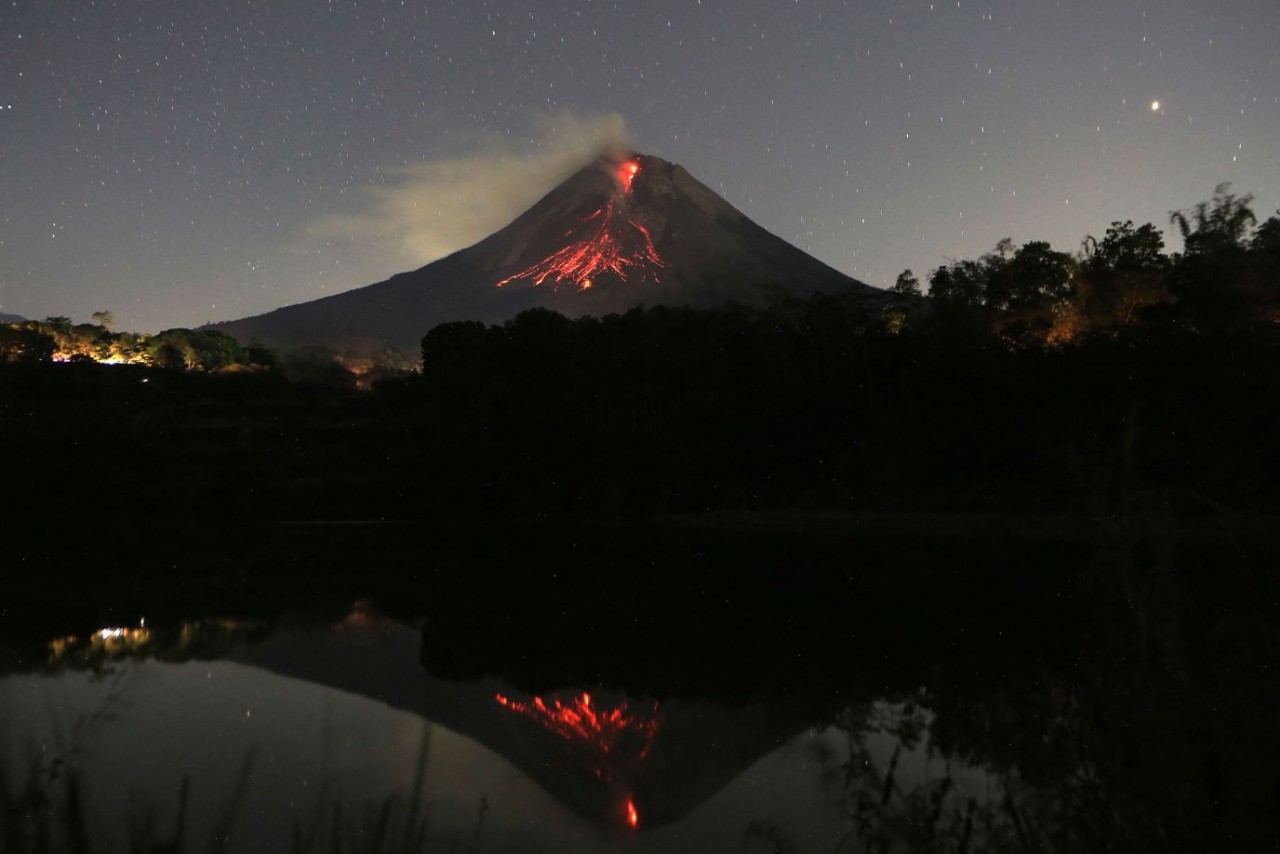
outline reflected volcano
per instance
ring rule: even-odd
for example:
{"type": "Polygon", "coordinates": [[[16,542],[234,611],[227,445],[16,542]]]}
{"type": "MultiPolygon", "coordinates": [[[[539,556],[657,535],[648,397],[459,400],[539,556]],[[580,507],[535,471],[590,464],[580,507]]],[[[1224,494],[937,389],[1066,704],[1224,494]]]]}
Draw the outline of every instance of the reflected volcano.
{"type": "MultiPolygon", "coordinates": [[[[391,744],[368,754],[398,769],[403,792],[417,742],[432,776],[427,796],[465,837],[484,810],[503,811],[505,832],[524,844],[495,850],[672,850],[675,839],[687,850],[833,850],[844,837],[869,847],[984,849],[1014,838],[1040,850],[1159,850],[1158,840],[1185,839],[1201,850],[1226,833],[1251,843],[1274,839],[1273,789],[1259,757],[1275,755],[1274,686],[1261,640],[1273,631],[1274,565],[1207,549],[1169,572],[1102,553],[1085,573],[1055,574],[1044,560],[998,567],[984,544],[978,570],[934,573],[899,563],[894,572],[776,573],[757,546],[752,570],[720,575],[696,565],[597,574],[523,568],[514,585],[510,559],[492,573],[459,573],[421,585],[417,627],[357,606],[340,619],[279,619],[270,629],[231,623],[174,628],[163,620],[111,619],[33,652],[0,650],[0,729],[49,745],[39,702],[22,701],[33,686],[49,695],[45,708],[81,710],[62,694],[73,679],[29,675],[74,669],[83,694],[114,670],[136,669],[165,689],[143,694],[126,716],[140,721],[116,739],[124,756],[202,745],[206,754],[175,760],[208,790],[219,757],[246,750],[245,733],[273,715],[278,722],[259,744],[274,752],[310,719],[313,743],[357,744],[398,717],[391,744]],[[315,736],[321,705],[352,701],[362,710],[337,739],[315,736]],[[266,687],[255,695],[213,690],[201,680],[231,675],[266,687]],[[1224,565],[1258,593],[1247,599],[1222,590],[1224,565]],[[1134,579],[1161,593],[1133,619],[1134,579]],[[201,703],[233,714],[218,731],[201,703]],[[182,728],[167,744],[146,728],[182,728]],[[540,836],[525,842],[518,829],[536,825],[540,836]]],[[[290,797],[315,774],[315,758],[254,805],[290,797]]],[[[798,550],[790,542],[776,567],[794,566],[798,550]]]]}
{"type": "Polygon", "coordinates": [[[527,695],[496,679],[456,682],[439,679],[424,671],[419,660],[422,633],[360,607],[335,627],[315,626],[275,632],[258,643],[241,646],[230,656],[234,661],[359,695],[414,714],[472,739],[504,757],[583,819],[609,826],[651,828],[680,820],[763,756],[806,729],[807,723],[797,715],[761,707],[731,708],[707,700],[674,699],[659,702],[598,689],[558,693],[544,697],[527,695]]]}

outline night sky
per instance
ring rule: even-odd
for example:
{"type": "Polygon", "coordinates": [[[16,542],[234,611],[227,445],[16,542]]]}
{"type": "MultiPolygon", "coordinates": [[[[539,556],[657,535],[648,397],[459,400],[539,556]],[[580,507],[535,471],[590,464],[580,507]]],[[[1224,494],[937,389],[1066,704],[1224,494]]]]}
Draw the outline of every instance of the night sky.
{"type": "Polygon", "coordinates": [[[1156,223],[1176,249],[1167,214],[1209,198],[1220,181],[1254,195],[1260,220],[1280,207],[1280,3],[1275,0],[962,0],[958,2],[695,0],[540,2],[352,2],[5,0],[0,10],[0,311],[37,318],[112,310],[119,328],[142,332],[240,317],[370,284],[474,242],[501,226],[610,140],[681,164],[760,224],[848,274],[885,287],[907,266],[923,277],[948,258],[977,257],[1003,237],[1046,240],[1067,252],[1117,218],[1156,223]]]}

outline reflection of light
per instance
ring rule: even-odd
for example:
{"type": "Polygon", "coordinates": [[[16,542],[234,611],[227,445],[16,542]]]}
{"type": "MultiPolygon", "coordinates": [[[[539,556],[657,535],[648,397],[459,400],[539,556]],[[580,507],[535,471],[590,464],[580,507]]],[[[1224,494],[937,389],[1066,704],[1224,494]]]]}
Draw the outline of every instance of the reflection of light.
{"type": "Polygon", "coordinates": [[[109,648],[117,648],[125,644],[136,647],[151,641],[151,633],[145,626],[143,620],[137,628],[119,627],[104,627],[94,632],[90,637],[91,644],[107,646],[109,648]]]}
{"type": "Polygon", "coordinates": [[[106,627],[98,630],[90,638],[92,644],[105,644],[114,646],[115,642],[128,643],[134,646],[148,642],[151,638],[151,632],[141,625],[137,628],[115,627],[106,627]]]}
{"type": "Polygon", "coordinates": [[[344,629],[361,630],[369,630],[379,623],[383,622],[383,618],[379,615],[368,600],[359,599],[355,601],[350,612],[342,620],[339,625],[344,629]]]}
{"type": "Polygon", "coordinates": [[[138,628],[116,627],[105,627],[95,630],[83,638],[71,635],[51,641],[48,646],[49,652],[49,664],[53,665],[77,659],[89,660],[94,657],[102,655],[132,654],[144,649],[152,640],[151,630],[147,629],[141,621],[138,628]]]}
{"type": "Polygon", "coordinates": [[[649,710],[632,711],[625,702],[611,708],[597,706],[587,692],[581,692],[566,702],[553,698],[547,701],[537,696],[527,703],[498,694],[494,697],[499,705],[536,722],[568,742],[587,748],[594,756],[595,774],[603,779],[609,778],[618,767],[647,757],[661,722],[656,702],[649,710]]]}
{"type": "Polygon", "coordinates": [[[67,655],[79,642],[78,638],[73,635],[69,635],[62,638],[52,640],[49,644],[49,663],[53,664],[57,662],[67,655]]]}
{"type": "Polygon", "coordinates": [[[148,626],[145,617],[140,617],[136,627],[118,626],[101,627],[81,636],[69,635],[49,641],[49,665],[94,665],[110,658],[152,655],[163,643],[168,654],[181,656],[210,642],[230,637],[240,632],[246,624],[233,620],[220,620],[182,623],[176,636],[171,632],[157,632],[148,626]]]}

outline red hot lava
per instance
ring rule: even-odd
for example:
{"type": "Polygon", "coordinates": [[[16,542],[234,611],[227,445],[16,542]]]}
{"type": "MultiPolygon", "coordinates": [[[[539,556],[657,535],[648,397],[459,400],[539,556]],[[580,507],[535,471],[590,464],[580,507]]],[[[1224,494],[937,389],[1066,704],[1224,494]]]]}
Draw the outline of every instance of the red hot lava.
{"type": "Polygon", "coordinates": [[[619,180],[623,188],[624,195],[630,192],[632,183],[639,170],[639,166],[638,161],[631,160],[625,162],[619,166],[617,174],[619,180]]]}
{"type": "Polygon", "coordinates": [[[633,159],[620,164],[616,173],[621,192],[582,221],[585,234],[541,261],[497,283],[498,288],[517,280],[531,280],[536,287],[550,281],[554,290],[561,282],[573,282],[580,291],[592,288],[594,279],[602,274],[612,274],[624,281],[636,274],[643,278],[657,278],[654,269],[664,267],[648,229],[625,214],[626,200],[631,193],[633,181],[640,171],[639,160],[633,159]]]}
{"type": "MultiPolygon", "coordinates": [[[[596,776],[603,780],[610,780],[616,771],[644,759],[648,754],[661,723],[657,702],[649,710],[632,711],[624,701],[613,708],[596,706],[589,693],[581,692],[565,702],[552,697],[548,702],[537,696],[527,703],[499,694],[494,696],[499,705],[539,724],[562,738],[571,745],[588,753],[596,776]]],[[[639,813],[632,796],[628,795],[623,806],[623,819],[628,827],[634,830],[639,828],[639,813]]]]}
{"type": "Polygon", "coordinates": [[[594,773],[603,779],[608,779],[616,768],[647,757],[660,724],[657,703],[648,711],[633,712],[625,702],[613,708],[596,708],[589,693],[584,692],[574,696],[567,702],[552,698],[548,703],[538,696],[526,703],[498,693],[495,698],[500,705],[536,722],[573,745],[586,749],[594,759],[594,773]]]}

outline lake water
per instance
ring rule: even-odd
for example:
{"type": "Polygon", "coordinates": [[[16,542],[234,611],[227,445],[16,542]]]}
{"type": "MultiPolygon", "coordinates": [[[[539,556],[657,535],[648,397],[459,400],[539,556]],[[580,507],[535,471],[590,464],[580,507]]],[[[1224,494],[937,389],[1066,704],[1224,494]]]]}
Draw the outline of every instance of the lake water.
{"type": "MultiPolygon", "coordinates": [[[[573,851],[856,850],[858,796],[869,796],[878,824],[905,820],[910,802],[950,784],[946,808],[988,807],[1006,793],[1000,777],[930,749],[926,714],[899,702],[874,703],[856,711],[857,724],[810,721],[761,704],[729,705],[706,700],[634,698],[612,691],[565,691],[537,698],[492,678],[461,683],[433,678],[418,664],[422,632],[360,611],[335,624],[275,629],[261,641],[234,646],[222,660],[169,662],[125,657],[102,667],[13,675],[0,682],[0,704],[5,710],[12,781],[27,760],[63,761],[78,777],[89,836],[122,850],[132,828],[147,822],[156,839],[173,838],[184,779],[189,798],[183,839],[195,850],[224,834],[235,851],[287,850],[295,833],[315,837],[316,850],[328,850],[340,812],[342,849],[358,849],[377,834],[378,814],[390,803],[388,848],[399,848],[415,803],[427,850],[573,851]],[[897,731],[912,717],[926,722],[926,734],[905,747],[897,731]],[[882,793],[891,763],[894,769],[888,800],[882,793]]],[[[118,638],[98,636],[80,654],[141,642],[137,628],[118,638]]]]}
{"type": "Polygon", "coordinates": [[[517,571],[430,571],[413,581],[414,596],[336,600],[239,615],[178,619],[191,602],[149,616],[112,606],[113,621],[34,638],[29,627],[0,652],[0,733],[4,850],[183,851],[701,851],[795,852],[958,850],[1254,850],[1277,841],[1277,778],[1276,577],[1271,564],[1213,541],[1214,564],[1199,547],[1115,564],[1104,549],[1070,549],[953,542],[886,567],[883,547],[823,544],[800,565],[772,562],[773,548],[696,555],[637,575],[630,561],[609,570],[592,560],[517,571]]]}

